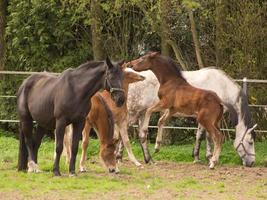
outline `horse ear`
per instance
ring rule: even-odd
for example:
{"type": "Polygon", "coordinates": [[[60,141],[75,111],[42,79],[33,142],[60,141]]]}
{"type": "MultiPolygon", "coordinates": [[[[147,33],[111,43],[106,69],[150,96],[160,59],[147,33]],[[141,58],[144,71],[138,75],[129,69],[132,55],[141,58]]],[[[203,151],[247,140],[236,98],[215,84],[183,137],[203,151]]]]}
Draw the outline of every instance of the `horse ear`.
{"type": "Polygon", "coordinates": [[[253,127],[248,129],[247,133],[253,132],[251,131],[254,130],[257,126],[257,125],[256,123],[253,127]]]}
{"type": "Polygon", "coordinates": [[[119,61],[118,64],[120,66],[122,66],[125,62],[125,60],[123,59],[119,61]]]}
{"type": "Polygon", "coordinates": [[[153,52],[149,54],[149,58],[150,56],[151,58],[156,56],[161,54],[158,52],[153,52]]]}
{"type": "Polygon", "coordinates": [[[106,63],[109,69],[113,68],[113,65],[110,60],[109,57],[106,57],[106,63]]]}

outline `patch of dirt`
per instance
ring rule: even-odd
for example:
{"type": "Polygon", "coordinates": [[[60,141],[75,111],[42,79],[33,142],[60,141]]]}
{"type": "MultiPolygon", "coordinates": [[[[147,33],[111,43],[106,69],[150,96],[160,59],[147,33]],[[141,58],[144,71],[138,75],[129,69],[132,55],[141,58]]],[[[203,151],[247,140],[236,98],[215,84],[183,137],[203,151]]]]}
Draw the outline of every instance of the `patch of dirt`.
{"type": "MultiPolygon", "coordinates": [[[[113,175],[115,181],[123,183],[123,188],[115,188],[101,192],[88,194],[74,189],[69,191],[57,191],[53,190],[33,198],[29,196],[21,191],[10,191],[0,192],[0,200],[20,200],[25,199],[48,200],[56,200],[60,199],[64,200],[75,199],[99,199],[103,200],[124,199],[156,199],[160,200],[183,199],[238,199],[242,200],[251,199],[267,199],[267,168],[261,168],[257,167],[249,168],[238,166],[233,167],[229,166],[217,166],[214,170],[210,170],[207,165],[199,164],[183,163],[163,162],[159,161],[155,164],[150,165],[146,165],[142,168],[138,168],[128,161],[124,161],[120,167],[122,172],[117,175],[113,175]]],[[[91,166],[95,165],[99,168],[99,163],[94,164],[89,164],[89,174],[96,178],[103,178],[110,176],[105,173],[95,169],[91,166]]],[[[84,176],[84,174],[78,174],[77,183],[80,176],[84,176]]]]}

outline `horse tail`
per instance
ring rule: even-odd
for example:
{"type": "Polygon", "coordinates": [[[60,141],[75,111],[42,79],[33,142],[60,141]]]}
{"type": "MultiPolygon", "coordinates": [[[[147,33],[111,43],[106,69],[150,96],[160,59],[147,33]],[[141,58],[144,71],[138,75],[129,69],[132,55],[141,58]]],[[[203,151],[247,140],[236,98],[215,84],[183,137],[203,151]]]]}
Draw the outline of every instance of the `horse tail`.
{"type": "Polygon", "coordinates": [[[230,114],[230,120],[232,125],[235,126],[238,124],[238,114],[236,110],[232,104],[227,103],[223,102],[222,105],[226,107],[230,114]]]}
{"type": "Polygon", "coordinates": [[[23,171],[27,169],[28,153],[26,145],[25,140],[24,134],[21,127],[21,123],[20,122],[19,133],[19,148],[18,165],[18,171],[23,171]]]}

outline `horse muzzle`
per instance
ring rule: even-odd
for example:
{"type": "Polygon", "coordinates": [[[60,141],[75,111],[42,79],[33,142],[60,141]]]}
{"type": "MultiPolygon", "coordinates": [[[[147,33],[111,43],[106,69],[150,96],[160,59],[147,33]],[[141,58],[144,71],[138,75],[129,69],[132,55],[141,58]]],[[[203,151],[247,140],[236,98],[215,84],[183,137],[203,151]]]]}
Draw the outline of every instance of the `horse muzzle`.
{"type": "Polygon", "coordinates": [[[255,161],[253,160],[243,160],[243,166],[250,167],[252,167],[254,165],[255,161]]]}

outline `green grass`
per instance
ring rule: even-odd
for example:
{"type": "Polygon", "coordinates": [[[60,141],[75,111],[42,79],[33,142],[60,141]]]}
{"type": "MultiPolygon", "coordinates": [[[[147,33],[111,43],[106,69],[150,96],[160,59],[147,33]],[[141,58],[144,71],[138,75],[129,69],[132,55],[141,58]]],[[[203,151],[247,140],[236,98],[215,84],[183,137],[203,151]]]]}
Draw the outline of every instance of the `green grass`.
{"type": "MultiPolygon", "coordinates": [[[[193,144],[176,145],[172,145],[164,146],[161,149],[159,153],[153,153],[154,151],[154,144],[149,144],[149,148],[151,153],[154,160],[159,160],[179,162],[192,162],[193,160],[192,156],[193,144]]],[[[227,141],[223,144],[221,155],[220,153],[220,164],[227,165],[241,165],[241,161],[239,156],[235,150],[233,144],[233,142],[227,141]]],[[[264,166],[265,162],[267,158],[267,141],[262,141],[264,142],[256,142],[255,146],[256,156],[256,166],[264,166]]],[[[144,158],[139,144],[135,143],[133,145],[132,144],[134,153],[139,160],[144,158]]],[[[205,142],[203,142],[200,152],[200,158],[201,160],[206,162],[205,155],[205,142]]],[[[125,151],[125,155],[126,157],[126,153],[125,151]]]]}
{"type": "MultiPolygon", "coordinates": [[[[186,175],[180,179],[172,178],[168,178],[149,170],[150,166],[145,166],[145,170],[139,169],[132,165],[124,166],[120,167],[121,173],[118,175],[108,175],[100,163],[94,164],[87,161],[88,173],[80,174],[76,177],[68,177],[68,171],[64,159],[61,159],[60,167],[63,176],[59,178],[53,176],[52,172],[53,160],[54,142],[46,138],[42,144],[38,155],[40,168],[43,172],[39,174],[30,174],[16,171],[18,148],[18,140],[5,134],[6,133],[0,132],[0,199],[9,199],[1,196],[3,194],[15,195],[13,199],[35,199],[36,197],[51,199],[72,199],[75,194],[75,199],[96,198],[102,199],[108,195],[112,195],[111,199],[136,199],[135,192],[142,196],[142,199],[152,198],[161,190],[167,191],[179,199],[198,199],[199,195],[208,191],[208,195],[219,194],[227,194],[227,185],[222,181],[210,182],[210,178],[214,172],[207,169],[207,165],[200,165],[204,178],[200,178],[186,175]],[[197,193],[194,195],[187,191],[193,191],[197,193]]],[[[185,165],[192,166],[192,144],[180,145],[163,146],[160,152],[152,155],[155,161],[166,161],[177,162],[185,165]]],[[[227,166],[240,166],[240,160],[231,142],[225,142],[223,146],[223,150],[220,157],[220,165],[227,166]]],[[[257,159],[256,166],[263,167],[264,161],[267,157],[267,141],[256,143],[256,149],[257,159]]],[[[250,197],[256,194],[259,199],[267,197],[266,196],[258,192],[264,190],[263,185],[267,184],[267,181],[259,180],[246,194],[246,197],[250,197]]],[[[99,145],[98,140],[91,139],[89,146],[88,157],[98,160],[98,155],[99,145]]],[[[138,143],[133,141],[132,145],[134,153],[139,160],[143,160],[142,152],[138,143]]],[[[203,145],[201,151],[201,159],[205,161],[205,145],[203,145]]],[[[176,169],[168,169],[169,175],[176,174],[176,169]]],[[[148,146],[153,153],[153,143],[148,146]]],[[[75,168],[78,169],[78,161],[75,168]]],[[[228,199],[233,197],[227,196],[228,199]]],[[[79,157],[81,152],[79,151],[79,157]]]]}

